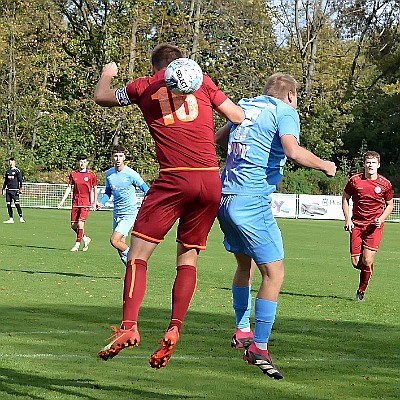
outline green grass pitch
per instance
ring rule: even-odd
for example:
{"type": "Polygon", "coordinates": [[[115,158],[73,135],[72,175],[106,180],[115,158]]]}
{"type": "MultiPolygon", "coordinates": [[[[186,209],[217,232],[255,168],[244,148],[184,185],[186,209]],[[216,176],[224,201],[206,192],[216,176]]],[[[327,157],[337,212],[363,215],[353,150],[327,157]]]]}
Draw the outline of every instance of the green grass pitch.
{"type": "MultiPolygon", "coordinates": [[[[272,357],[284,376],[283,381],[275,381],[263,375],[257,367],[247,365],[242,359],[242,352],[230,348],[230,339],[235,327],[230,290],[234,267],[234,257],[224,251],[222,244],[222,235],[216,223],[211,233],[207,250],[201,253],[198,269],[198,287],[187,316],[179,343],[167,367],[157,371],[149,367],[148,358],[155,349],[167,326],[170,314],[170,292],[175,273],[175,232],[171,232],[163,243],[159,245],[149,263],[147,293],[141,309],[139,326],[142,341],[139,347],[125,350],[117,357],[106,362],[97,359],[96,355],[111,334],[108,326],[120,324],[124,267],[109,243],[111,212],[90,213],[85,232],[93,238],[88,252],[70,253],[75,237],[69,226],[69,211],[24,209],[25,224],[0,225],[0,399],[85,399],[89,400],[100,399],[298,399],[400,399],[399,237],[400,224],[387,223],[380,251],[376,256],[375,270],[364,303],[356,303],[354,299],[359,275],[351,266],[348,250],[348,235],[343,231],[343,221],[278,220],[284,238],[286,275],[280,298],[277,316],[269,346],[272,357]]],[[[254,290],[259,284],[258,273],[253,284],[254,290]]],[[[3,220],[8,219],[4,205],[2,209],[3,220]]]]}

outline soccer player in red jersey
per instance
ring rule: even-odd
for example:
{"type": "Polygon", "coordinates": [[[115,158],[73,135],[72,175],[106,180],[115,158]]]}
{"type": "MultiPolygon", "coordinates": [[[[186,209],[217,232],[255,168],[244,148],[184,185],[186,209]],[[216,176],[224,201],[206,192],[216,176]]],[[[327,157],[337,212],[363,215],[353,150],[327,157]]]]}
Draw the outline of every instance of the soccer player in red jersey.
{"type": "Polygon", "coordinates": [[[158,369],[165,366],[170,358],[180,334],[181,327],[196,287],[197,277],[197,262],[199,251],[205,249],[207,237],[218,211],[221,194],[221,185],[214,142],[214,132],[213,109],[235,124],[244,121],[244,111],[232,102],[214,83],[208,76],[204,75],[203,83],[199,90],[192,94],[182,96],[172,93],[166,86],[164,78],[165,69],[172,60],[183,57],[182,52],[176,47],[169,44],[161,44],[154,49],[151,56],[152,76],[139,78],[122,88],[115,90],[110,87],[112,78],[117,75],[118,69],[115,63],[105,65],[95,91],[96,104],[107,107],[137,104],[142,112],[156,145],[156,154],[160,167],[159,176],[151,186],[141,207],[133,228],[124,285],[123,304],[123,318],[120,329],[113,327],[115,334],[113,340],[97,355],[105,360],[118,354],[123,348],[137,346],[140,340],[137,324],[139,309],[145,294],[148,261],[154,250],[178,219],[177,238],[176,276],[172,291],[172,313],[169,325],[159,347],[150,358],[150,367],[158,369]]]}
{"type": "Polygon", "coordinates": [[[380,166],[380,154],[374,151],[367,151],[363,157],[364,172],[357,173],[350,178],[344,190],[342,200],[342,207],[345,218],[345,222],[344,229],[350,233],[350,246],[351,260],[354,267],[360,270],[360,280],[359,287],[356,294],[356,301],[363,301],[365,292],[374,268],[374,258],[380,244],[384,228],[384,222],[393,210],[393,203],[392,186],[389,180],[376,172],[380,166]],[[351,197],[353,201],[353,208],[351,217],[349,203],[351,197]]]}
{"type": "Polygon", "coordinates": [[[70,193],[73,185],[73,192],[71,216],[71,229],[76,232],[76,242],[70,251],[74,252],[78,251],[82,240],[84,243],[83,251],[87,251],[91,238],[84,235],[84,226],[91,207],[91,197],[92,189],[94,192],[94,199],[92,209],[95,211],[98,197],[97,190],[98,182],[95,173],[88,169],[88,161],[86,155],[81,155],[78,160],[79,164],[79,169],[71,172],[69,177],[69,181],[62,200],[58,203],[58,208],[61,208],[70,193]]]}

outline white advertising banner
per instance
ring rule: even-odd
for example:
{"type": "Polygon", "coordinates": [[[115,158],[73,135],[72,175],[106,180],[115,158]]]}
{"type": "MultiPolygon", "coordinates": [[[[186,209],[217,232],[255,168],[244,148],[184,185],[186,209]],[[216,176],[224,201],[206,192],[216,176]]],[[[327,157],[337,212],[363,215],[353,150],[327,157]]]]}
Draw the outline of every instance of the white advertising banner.
{"type": "Polygon", "coordinates": [[[297,194],[288,194],[274,193],[270,195],[272,200],[271,202],[271,206],[274,217],[296,218],[296,200],[297,194]]]}
{"type": "Polygon", "coordinates": [[[299,194],[299,205],[298,218],[325,219],[344,220],[342,209],[342,196],[310,195],[299,194]]]}

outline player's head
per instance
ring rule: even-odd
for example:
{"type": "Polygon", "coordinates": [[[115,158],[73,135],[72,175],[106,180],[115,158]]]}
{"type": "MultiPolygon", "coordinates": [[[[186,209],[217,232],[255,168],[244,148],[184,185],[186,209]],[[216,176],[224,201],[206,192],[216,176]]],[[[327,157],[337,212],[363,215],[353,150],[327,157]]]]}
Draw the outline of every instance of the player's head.
{"type": "Polygon", "coordinates": [[[297,108],[297,82],[292,76],[288,74],[277,73],[270,76],[264,87],[263,94],[277,98],[292,106],[293,108],[297,108]]]}
{"type": "Polygon", "coordinates": [[[121,170],[124,166],[124,163],[126,158],[125,149],[122,145],[118,144],[114,146],[112,150],[112,156],[117,170],[121,170]]]}
{"type": "Polygon", "coordinates": [[[16,164],[16,160],[12,157],[10,157],[8,161],[10,167],[13,168],[14,168],[16,164]]]}
{"type": "Polygon", "coordinates": [[[84,154],[80,154],[78,157],[79,170],[83,172],[84,171],[87,169],[88,163],[87,156],[84,154]]]}
{"type": "Polygon", "coordinates": [[[153,72],[154,73],[163,69],[166,69],[170,62],[178,58],[184,57],[182,52],[180,51],[178,47],[172,45],[167,43],[163,43],[156,46],[153,50],[151,56],[151,61],[153,72]]]}
{"type": "Polygon", "coordinates": [[[363,158],[363,163],[365,170],[365,174],[370,176],[373,175],[377,174],[377,171],[380,166],[380,154],[375,151],[368,151],[364,153],[363,158]]]}
{"type": "Polygon", "coordinates": [[[367,159],[376,158],[379,164],[380,162],[380,154],[378,152],[374,151],[368,151],[364,153],[363,158],[364,163],[365,163],[367,159]]]}

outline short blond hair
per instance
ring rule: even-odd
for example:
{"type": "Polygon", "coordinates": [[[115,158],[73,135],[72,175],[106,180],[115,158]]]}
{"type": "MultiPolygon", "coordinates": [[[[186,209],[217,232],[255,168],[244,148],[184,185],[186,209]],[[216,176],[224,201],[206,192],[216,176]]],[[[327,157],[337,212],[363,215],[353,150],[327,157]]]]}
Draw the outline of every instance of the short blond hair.
{"type": "Polygon", "coordinates": [[[283,100],[287,95],[290,91],[295,94],[297,93],[297,83],[295,79],[289,74],[275,73],[269,78],[264,87],[263,94],[277,98],[283,100]]]}
{"type": "Polygon", "coordinates": [[[367,159],[371,158],[375,158],[379,161],[377,162],[380,163],[380,154],[378,152],[374,151],[368,151],[364,153],[363,158],[364,163],[365,163],[367,159]]]}

